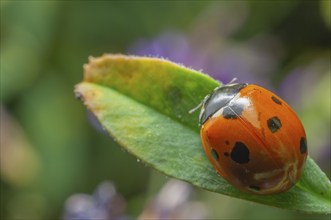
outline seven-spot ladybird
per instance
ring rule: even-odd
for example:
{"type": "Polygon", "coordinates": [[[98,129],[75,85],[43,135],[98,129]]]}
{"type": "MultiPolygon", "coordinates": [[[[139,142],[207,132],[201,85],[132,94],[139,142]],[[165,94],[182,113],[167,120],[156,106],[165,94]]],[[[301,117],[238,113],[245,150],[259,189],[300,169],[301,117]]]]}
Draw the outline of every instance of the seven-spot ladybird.
{"type": "Polygon", "coordinates": [[[296,114],[286,102],[273,93],[257,85],[247,84],[231,83],[217,88],[203,100],[199,120],[201,129],[200,133],[204,150],[208,158],[218,173],[239,190],[256,194],[274,194],[286,191],[292,187],[299,179],[307,156],[307,144],[306,135],[302,124],[296,114]]]}

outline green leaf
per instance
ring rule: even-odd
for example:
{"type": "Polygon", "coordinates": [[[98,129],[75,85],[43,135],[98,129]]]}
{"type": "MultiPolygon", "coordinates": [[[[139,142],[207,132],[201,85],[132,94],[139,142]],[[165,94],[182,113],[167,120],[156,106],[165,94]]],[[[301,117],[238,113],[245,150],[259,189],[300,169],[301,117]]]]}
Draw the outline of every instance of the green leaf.
{"type": "Polygon", "coordinates": [[[216,87],[220,86],[218,82],[203,74],[183,67],[162,59],[116,55],[105,55],[99,58],[91,58],[89,64],[84,66],[85,72],[83,81],[75,87],[76,95],[82,99],[87,107],[97,118],[108,133],[129,152],[151,167],[169,176],[183,180],[201,188],[230,196],[278,207],[310,213],[318,213],[329,214],[331,208],[330,204],[331,186],[329,179],[309,157],[300,181],[286,193],[266,196],[254,195],[241,192],[229,184],[217,174],[205,155],[201,143],[198,124],[198,113],[188,114],[188,111],[198,105],[200,101],[216,87]]]}

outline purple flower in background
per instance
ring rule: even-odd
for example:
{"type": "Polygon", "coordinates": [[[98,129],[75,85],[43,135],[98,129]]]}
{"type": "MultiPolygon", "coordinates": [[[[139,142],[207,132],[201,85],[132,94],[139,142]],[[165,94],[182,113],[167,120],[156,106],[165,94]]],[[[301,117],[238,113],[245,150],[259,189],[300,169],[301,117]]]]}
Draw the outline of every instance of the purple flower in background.
{"type": "Polygon", "coordinates": [[[311,87],[316,84],[318,80],[320,80],[322,75],[326,72],[329,67],[329,61],[322,58],[321,59],[317,59],[307,64],[302,64],[294,68],[285,78],[280,86],[279,91],[280,95],[292,106],[295,108],[299,108],[296,106],[302,106],[304,101],[304,97],[310,93],[309,90],[313,88],[311,87]]]}
{"type": "Polygon", "coordinates": [[[278,70],[281,57],[284,48],[279,39],[273,35],[262,33],[247,39],[236,40],[232,36],[242,29],[250,12],[249,3],[240,1],[230,2],[219,2],[211,3],[192,24],[190,31],[185,34],[172,30],[167,30],[152,39],[143,38],[134,42],[128,49],[129,53],[136,55],[162,57],[199,71],[201,71],[224,83],[230,82],[233,78],[237,78],[238,82],[247,83],[254,83],[273,90],[273,81],[274,75],[278,70]]]}
{"type": "Polygon", "coordinates": [[[196,201],[192,201],[191,198],[193,193],[193,189],[191,185],[185,182],[173,179],[166,183],[160,191],[147,205],[145,209],[139,217],[140,220],[147,219],[206,219],[208,216],[206,207],[203,203],[196,201]]]}
{"type": "MultiPolygon", "coordinates": [[[[207,219],[207,210],[204,204],[201,202],[191,200],[193,189],[191,185],[182,181],[172,179],[165,184],[157,195],[149,202],[147,204],[138,219],[207,219]]],[[[70,196],[65,203],[63,219],[66,220],[106,220],[110,219],[115,220],[120,220],[131,219],[125,214],[125,202],[122,196],[116,192],[114,185],[110,182],[106,181],[100,184],[92,195],[80,193],[70,196]]]]}
{"type": "Polygon", "coordinates": [[[137,55],[148,56],[161,57],[208,74],[224,83],[231,81],[234,77],[238,78],[238,82],[256,83],[266,87],[271,87],[270,79],[270,75],[274,73],[278,63],[273,54],[269,51],[267,46],[262,46],[273,44],[274,40],[264,37],[260,37],[247,42],[237,43],[227,41],[227,39],[219,38],[216,42],[205,41],[198,44],[193,40],[195,36],[186,36],[180,33],[173,31],[167,31],[160,34],[157,38],[149,40],[143,39],[136,41],[129,49],[129,53],[137,55]]]}
{"type": "Polygon", "coordinates": [[[97,219],[101,220],[112,219],[127,219],[124,214],[125,202],[123,198],[116,191],[114,185],[110,182],[107,181],[100,184],[97,188],[93,195],[79,193],[71,196],[66,200],[65,204],[64,215],[63,220],[71,220],[73,219],[78,220],[93,220],[97,219]]]}
{"type": "Polygon", "coordinates": [[[129,52],[135,55],[156,57],[165,58],[177,63],[182,64],[188,67],[199,70],[202,69],[205,62],[203,56],[195,51],[193,49],[187,39],[184,35],[178,32],[172,31],[166,31],[161,34],[155,39],[150,40],[146,39],[141,39],[137,41],[129,48],[129,52]]]}

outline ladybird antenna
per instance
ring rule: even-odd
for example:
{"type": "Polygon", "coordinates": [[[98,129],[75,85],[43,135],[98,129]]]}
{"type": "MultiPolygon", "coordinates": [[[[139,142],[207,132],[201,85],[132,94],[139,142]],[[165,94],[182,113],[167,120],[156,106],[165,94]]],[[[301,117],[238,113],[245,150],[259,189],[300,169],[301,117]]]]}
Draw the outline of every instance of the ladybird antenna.
{"type": "Polygon", "coordinates": [[[234,83],[237,79],[235,76],[231,81],[226,84],[228,85],[234,83]]]}

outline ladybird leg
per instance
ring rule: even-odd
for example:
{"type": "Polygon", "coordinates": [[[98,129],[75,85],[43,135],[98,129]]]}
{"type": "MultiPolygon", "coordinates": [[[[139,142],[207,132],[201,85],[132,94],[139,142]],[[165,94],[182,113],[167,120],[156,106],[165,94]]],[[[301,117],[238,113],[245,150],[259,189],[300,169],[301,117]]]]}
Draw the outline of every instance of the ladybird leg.
{"type": "Polygon", "coordinates": [[[209,94],[207,95],[206,95],[202,101],[195,107],[193,109],[189,110],[189,114],[191,114],[195,112],[197,110],[202,106],[204,105],[206,101],[210,96],[210,94],[209,94]]]}
{"type": "Polygon", "coordinates": [[[203,101],[201,102],[197,105],[197,106],[190,110],[189,109],[189,114],[192,114],[193,113],[203,105],[203,101]]]}

